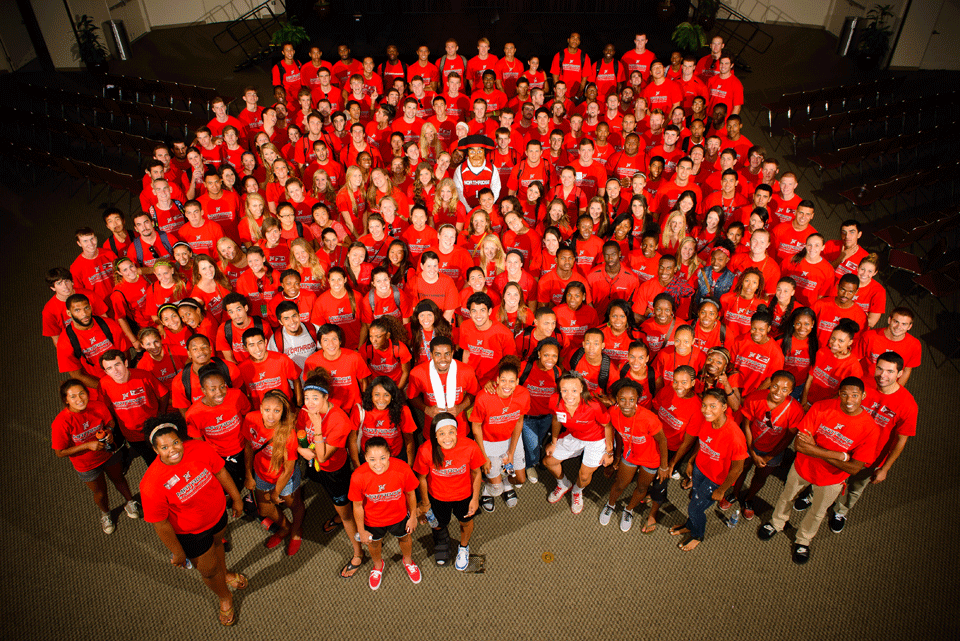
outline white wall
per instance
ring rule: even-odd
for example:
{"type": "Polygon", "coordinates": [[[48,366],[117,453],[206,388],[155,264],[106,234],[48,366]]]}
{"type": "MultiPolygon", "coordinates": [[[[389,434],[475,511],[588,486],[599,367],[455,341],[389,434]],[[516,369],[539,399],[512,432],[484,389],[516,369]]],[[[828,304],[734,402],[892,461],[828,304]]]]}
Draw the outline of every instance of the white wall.
{"type": "MultiPolygon", "coordinates": [[[[258,5],[264,0],[139,0],[143,7],[149,23],[153,28],[167,26],[186,25],[201,22],[207,23],[232,21],[258,5]]],[[[275,0],[274,12],[282,12],[284,4],[281,0],[275,0]]]]}
{"type": "Polygon", "coordinates": [[[110,19],[123,20],[129,39],[132,41],[149,31],[149,26],[144,17],[139,3],[135,0],[109,14],[105,0],[68,0],[70,15],[61,0],[31,0],[33,8],[55,67],[60,68],[79,68],[82,63],[74,59],[70,49],[75,46],[76,42],[69,15],[74,19],[83,14],[89,15],[100,29],[99,34],[104,44],[108,46],[110,35],[102,31],[102,23],[110,19]]]}

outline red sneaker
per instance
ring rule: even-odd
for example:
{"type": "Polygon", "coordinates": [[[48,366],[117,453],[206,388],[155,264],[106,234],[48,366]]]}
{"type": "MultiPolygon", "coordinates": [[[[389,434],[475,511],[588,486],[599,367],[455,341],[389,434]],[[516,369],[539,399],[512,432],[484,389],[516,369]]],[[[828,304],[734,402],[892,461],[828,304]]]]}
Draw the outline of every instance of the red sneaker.
{"type": "Polygon", "coordinates": [[[284,537],[274,534],[267,539],[264,546],[268,549],[273,549],[277,547],[282,541],[284,537]]]}
{"type": "Polygon", "coordinates": [[[422,576],[419,567],[414,563],[407,564],[403,563],[405,569],[412,582],[415,584],[419,584],[422,580],[422,576]]]}
{"type": "Polygon", "coordinates": [[[732,506],[732,502],[725,497],[718,502],[718,506],[721,511],[726,511],[732,506]]]}
{"type": "Polygon", "coordinates": [[[382,582],[382,577],[384,566],[382,561],[379,569],[375,567],[372,570],[370,574],[369,583],[370,588],[375,591],[379,588],[382,582]]]}

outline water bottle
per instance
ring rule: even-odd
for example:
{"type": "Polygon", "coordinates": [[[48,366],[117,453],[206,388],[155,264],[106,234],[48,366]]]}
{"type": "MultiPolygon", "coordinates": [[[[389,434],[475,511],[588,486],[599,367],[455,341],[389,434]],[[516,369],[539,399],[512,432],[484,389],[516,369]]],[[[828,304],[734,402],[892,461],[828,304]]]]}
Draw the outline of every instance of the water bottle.
{"type": "Polygon", "coordinates": [[[296,435],[297,437],[299,446],[305,449],[309,448],[311,444],[308,438],[305,430],[298,430],[296,435]]]}
{"type": "Polygon", "coordinates": [[[738,508],[727,520],[726,525],[731,528],[735,528],[738,523],[740,515],[740,509],[738,508]]]}
{"type": "Polygon", "coordinates": [[[435,516],[432,508],[426,512],[424,516],[427,522],[431,528],[436,529],[441,527],[438,520],[435,516]]]}
{"type": "MultiPolygon", "coordinates": [[[[515,476],[515,468],[513,464],[504,462],[503,465],[503,469],[507,476],[515,476]]],[[[507,457],[504,455],[500,458],[503,460],[507,457]]]]}
{"type": "Polygon", "coordinates": [[[105,451],[112,451],[115,447],[108,441],[108,434],[106,430],[101,429],[96,431],[96,436],[97,440],[104,444],[105,451]]]}
{"type": "MultiPolygon", "coordinates": [[[[185,564],[185,568],[189,570],[192,570],[194,566],[190,560],[191,559],[186,559],[185,564]]],[[[173,555],[171,555],[171,563],[173,560],[173,555]]]]}

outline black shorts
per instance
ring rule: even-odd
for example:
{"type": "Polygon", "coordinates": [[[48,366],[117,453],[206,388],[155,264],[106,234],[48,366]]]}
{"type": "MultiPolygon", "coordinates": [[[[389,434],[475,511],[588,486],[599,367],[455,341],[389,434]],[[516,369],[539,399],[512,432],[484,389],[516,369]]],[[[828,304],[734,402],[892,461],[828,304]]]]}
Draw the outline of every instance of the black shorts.
{"type": "Polygon", "coordinates": [[[382,527],[366,525],[365,528],[372,536],[372,541],[380,541],[389,533],[398,538],[401,538],[409,535],[406,531],[406,523],[409,517],[406,517],[394,525],[382,527]]]}
{"type": "Polygon", "coordinates": [[[307,478],[320,484],[328,495],[335,506],[340,507],[346,506],[351,503],[347,497],[352,473],[349,458],[338,471],[315,470],[312,461],[307,461],[307,478]]]}
{"type": "Polygon", "coordinates": [[[451,519],[451,515],[455,517],[460,523],[465,523],[471,521],[475,515],[467,516],[471,500],[471,496],[459,501],[443,501],[430,496],[429,497],[431,508],[441,527],[446,527],[451,519]]]}
{"type": "Polygon", "coordinates": [[[138,455],[143,458],[147,466],[149,466],[157,456],[155,451],[148,441],[128,441],[128,442],[131,449],[138,455]]]}
{"type": "Polygon", "coordinates": [[[198,558],[212,548],[215,539],[214,536],[226,528],[228,521],[226,510],[218,523],[211,528],[200,533],[192,534],[188,533],[182,534],[176,534],[177,538],[181,545],[187,558],[192,560],[198,558]]]}
{"type": "Polygon", "coordinates": [[[225,468],[239,491],[243,491],[246,471],[245,468],[245,450],[241,449],[238,453],[223,458],[225,468]]]}

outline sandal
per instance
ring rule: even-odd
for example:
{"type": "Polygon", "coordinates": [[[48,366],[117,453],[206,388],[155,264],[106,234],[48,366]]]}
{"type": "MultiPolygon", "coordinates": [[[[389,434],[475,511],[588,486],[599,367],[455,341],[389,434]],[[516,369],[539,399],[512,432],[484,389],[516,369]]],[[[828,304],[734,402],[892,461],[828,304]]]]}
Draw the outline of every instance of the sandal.
{"type": "Polygon", "coordinates": [[[647,524],[641,529],[641,533],[647,535],[651,534],[657,529],[658,525],[656,522],[651,524],[647,524]]]}
{"type": "Polygon", "coordinates": [[[351,578],[364,563],[364,558],[360,556],[361,562],[356,565],[352,563],[352,558],[357,558],[353,556],[346,566],[340,571],[339,576],[342,578],[351,578]],[[350,574],[344,574],[348,572],[350,574]]]}
{"type": "Polygon", "coordinates": [[[234,572],[234,580],[227,579],[227,583],[229,587],[235,590],[241,590],[246,588],[249,584],[248,580],[246,576],[239,572],[234,572]]]}
{"type": "Polygon", "coordinates": [[[221,625],[228,627],[234,625],[236,621],[235,612],[234,608],[232,607],[227,610],[223,610],[218,607],[218,620],[221,625]]]}
{"type": "Polygon", "coordinates": [[[332,532],[343,526],[342,521],[337,521],[336,515],[323,524],[323,532],[328,533],[332,532]]]}
{"type": "Polygon", "coordinates": [[[679,536],[683,534],[688,534],[689,530],[686,527],[684,523],[683,525],[679,525],[673,526],[669,529],[669,534],[672,536],[679,536]],[[688,531],[682,531],[686,529],[688,531]]]}
{"type": "Polygon", "coordinates": [[[678,544],[678,548],[682,551],[686,552],[695,550],[699,545],[703,541],[697,537],[688,537],[682,541],[678,544]],[[691,547],[686,547],[693,542],[697,542],[691,547]]]}
{"type": "Polygon", "coordinates": [[[691,479],[687,478],[683,478],[680,484],[681,488],[685,491],[691,490],[693,486],[691,479]]]}

